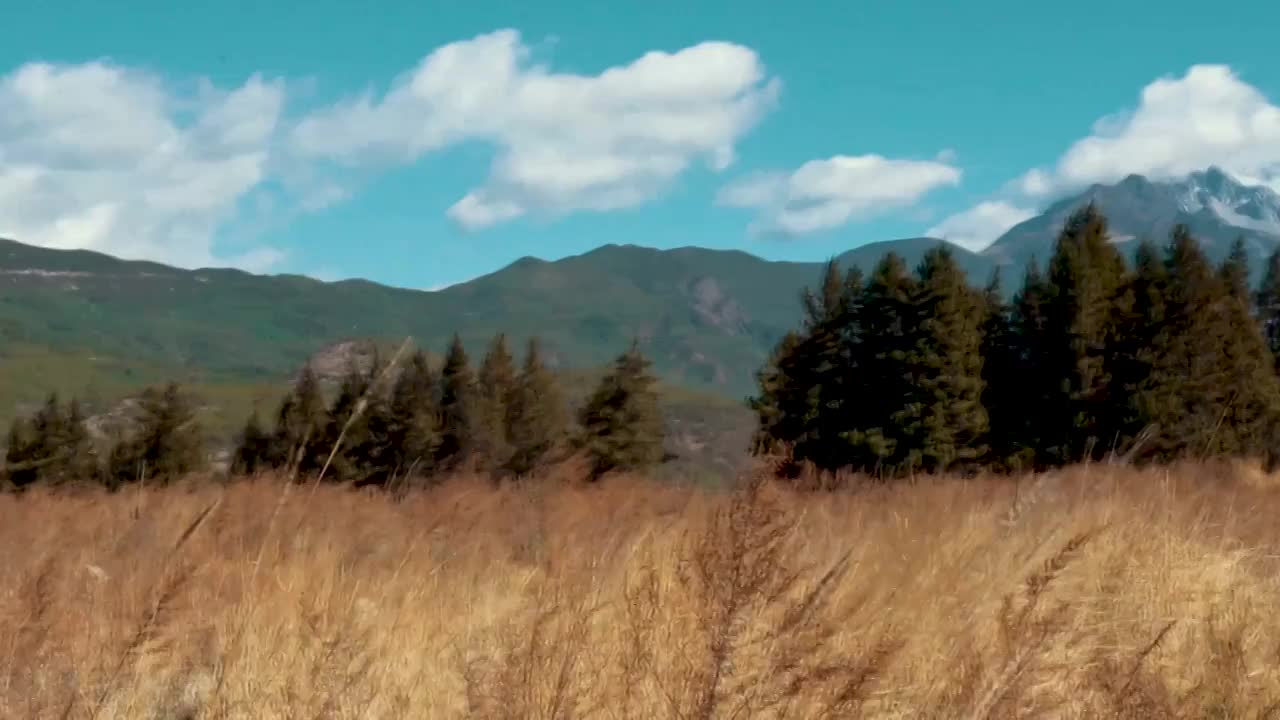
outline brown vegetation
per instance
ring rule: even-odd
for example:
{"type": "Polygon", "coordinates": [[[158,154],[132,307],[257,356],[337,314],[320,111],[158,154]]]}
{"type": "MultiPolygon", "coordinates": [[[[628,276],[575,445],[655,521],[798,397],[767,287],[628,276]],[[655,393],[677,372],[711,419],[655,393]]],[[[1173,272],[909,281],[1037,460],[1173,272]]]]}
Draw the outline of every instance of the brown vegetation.
{"type": "Polygon", "coordinates": [[[1196,465],[1169,470],[1078,467],[1033,479],[949,479],[809,494],[759,480],[729,495],[622,476],[594,485],[541,480],[497,487],[468,477],[404,496],[259,479],[231,483],[68,493],[42,489],[0,497],[0,540],[6,550],[0,601],[0,716],[42,718],[371,718],[1264,717],[1280,702],[1279,529],[1280,490],[1244,467],[1196,465]]]}

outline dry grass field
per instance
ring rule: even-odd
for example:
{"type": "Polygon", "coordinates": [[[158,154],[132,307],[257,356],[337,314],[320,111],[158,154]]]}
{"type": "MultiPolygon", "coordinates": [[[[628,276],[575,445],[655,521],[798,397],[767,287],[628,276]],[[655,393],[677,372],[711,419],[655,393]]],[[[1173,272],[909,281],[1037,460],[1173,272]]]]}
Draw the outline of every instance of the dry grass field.
{"type": "Polygon", "coordinates": [[[764,482],[747,482],[733,495],[626,477],[589,487],[554,477],[499,488],[467,477],[399,497],[261,478],[220,485],[0,497],[0,654],[0,716],[16,718],[987,718],[1018,717],[1260,718],[1280,707],[1280,489],[1245,467],[1195,465],[1168,471],[1087,466],[1037,478],[922,481],[902,486],[801,494],[764,482]]]}

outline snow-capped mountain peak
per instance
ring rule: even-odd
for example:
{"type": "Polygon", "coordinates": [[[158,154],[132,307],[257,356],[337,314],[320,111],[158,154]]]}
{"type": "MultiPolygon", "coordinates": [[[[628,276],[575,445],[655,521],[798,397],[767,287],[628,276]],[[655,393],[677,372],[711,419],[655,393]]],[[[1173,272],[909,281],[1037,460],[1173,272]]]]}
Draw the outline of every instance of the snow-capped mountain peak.
{"type": "Polygon", "coordinates": [[[1171,183],[1180,208],[1184,212],[1191,214],[1208,211],[1228,225],[1267,233],[1280,235],[1280,195],[1266,186],[1248,186],[1218,167],[1211,167],[1204,171],[1192,173],[1183,180],[1171,183]]]}

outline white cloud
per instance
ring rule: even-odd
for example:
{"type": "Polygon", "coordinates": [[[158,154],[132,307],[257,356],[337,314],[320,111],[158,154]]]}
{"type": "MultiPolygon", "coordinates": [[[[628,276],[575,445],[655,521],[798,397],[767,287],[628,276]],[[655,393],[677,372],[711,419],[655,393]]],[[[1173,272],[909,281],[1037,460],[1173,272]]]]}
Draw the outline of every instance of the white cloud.
{"type": "Polygon", "coordinates": [[[950,157],[944,153],[938,161],[891,159],[877,155],[841,156],[807,162],[791,173],[759,173],[745,177],[722,188],[717,199],[719,205],[756,209],[759,215],[752,227],[755,232],[793,236],[838,227],[855,219],[917,203],[926,193],[941,187],[959,184],[962,172],[945,161],[950,157]]]}
{"type": "Polygon", "coordinates": [[[1013,205],[1003,201],[985,201],[966,211],[953,215],[926,231],[925,236],[940,238],[974,251],[982,250],[1012,227],[1034,216],[1035,212],[1030,209],[1013,205]]]}
{"type": "Polygon", "coordinates": [[[736,143],[775,103],[780,83],[770,78],[753,50],[729,43],[707,42],[672,53],[652,51],[626,65],[612,67],[595,76],[561,73],[531,62],[530,51],[515,31],[504,30],[439,47],[401,77],[380,98],[368,93],[314,113],[293,129],[291,147],[299,157],[330,162],[341,172],[412,163],[425,154],[471,140],[492,144],[499,151],[484,185],[467,193],[448,212],[463,227],[481,228],[532,213],[556,215],[578,210],[607,210],[638,205],[658,195],[698,160],[717,171],[732,163],[736,143]]]}
{"type": "Polygon", "coordinates": [[[984,247],[1031,213],[1025,207],[1078,191],[1094,183],[1114,183],[1135,172],[1156,180],[1176,178],[1217,165],[1248,184],[1266,184],[1280,190],[1280,107],[1269,101],[1261,91],[1240,79],[1229,67],[1220,65],[1194,65],[1181,77],[1162,77],[1144,87],[1134,108],[1100,118],[1094,124],[1090,135],[1072,144],[1053,166],[1032,169],[1010,182],[997,196],[939,223],[927,233],[950,235],[952,240],[972,248],[984,247]]]}
{"type": "Polygon", "coordinates": [[[238,203],[267,178],[270,146],[284,102],[284,86],[253,76],[239,87],[225,91],[204,83],[190,92],[181,94],[150,73],[102,61],[76,65],[29,63],[0,78],[0,235],[53,248],[88,248],[132,258],[145,258],[187,266],[229,264],[262,270],[280,260],[280,252],[270,248],[248,248],[227,257],[214,250],[216,232],[237,215],[238,203]]]}
{"type": "Polygon", "coordinates": [[[1073,190],[1095,182],[1110,183],[1136,172],[1157,179],[1183,176],[1214,164],[1248,182],[1273,184],[1280,180],[1280,109],[1255,87],[1241,80],[1229,67],[1220,65],[1194,65],[1181,77],[1161,77],[1143,88],[1136,108],[1097,120],[1090,135],[1074,143],[1051,169],[1033,169],[1016,182],[1017,189],[1031,196],[1045,196],[1073,190]]]}

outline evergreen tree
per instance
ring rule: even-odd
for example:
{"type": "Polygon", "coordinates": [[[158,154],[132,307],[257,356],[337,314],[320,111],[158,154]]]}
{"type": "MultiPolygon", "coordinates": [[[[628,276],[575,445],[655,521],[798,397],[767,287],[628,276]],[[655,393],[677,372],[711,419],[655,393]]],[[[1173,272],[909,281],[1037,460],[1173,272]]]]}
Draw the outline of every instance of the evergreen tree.
{"type": "Polygon", "coordinates": [[[139,417],[136,429],[116,444],[108,460],[108,478],[112,485],[128,483],[139,479],[169,481],[203,468],[206,462],[204,438],[191,401],[174,382],[160,388],[147,388],[139,397],[139,417]]]}
{"type": "Polygon", "coordinates": [[[1244,238],[1237,238],[1233,243],[1227,256],[1219,268],[1219,277],[1229,293],[1247,305],[1251,302],[1249,287],[1249,260],[1244,238]]]}
{"type": "Polygon", "coordinates": [[[38,444],[29,419],[17,416],[12,422],[7,437],[5,476],[6,481],[11,487],[20,489],[34,484],[39,478],[41,448],[38,444]]]}
{"type": "Polygon", "coordinates": [[[634,342],[629,350],[616,359],[613,370],[604,377],[579,413],[579,419],[583,432],[581,441],[591,466],[591,478],[596,479],[611,471],[636,470],[661,462],[664,457],[664,435],[663,422],[656,393],[652,387],[656,380],[649,372],[650,363],[640,351],[638,342],[634,342]]]}
{"type": "Polygon", "coordinates": [[[1064,464],[1102,453],[1113,429],[1110,419],[1114,409],[1109,393],[1108,363],[1117,323],[1123,314],[1123,293],[1126,283],[1125,261],[1110,241],[1106,220],[1092,203],[1069,217],[1056,243],[1045,282],[1044,324],[1032,342],[1042,345],[1048,363],[1037,375],[1042,383],[1037,394],[1046,403],[1036,411],[1045,416],[1040,448],[1051,464],[1064,464]]]}
{"type": "Polygon", "coordinates": [[[471,460],[477,448],[477,413],[476,385],[468,356],[459,336],[455,334],[447,353],[442,371],[440,405],[440,436],[435,459],[437,467],[443,470],[455,469],[471,460]]]}
{"type": "Polygon", "coordinates": [[[872,272],[863,293],[858,330],[857,368],[859,393],[848,401],[857,405],[842,434],[849,446],[849,464],[872,473],[895,472],[906,467],[910,461],[912,448],[905,442],[904,399],[910,397],[914,389],[905,364],[916,345],[916,315],[913,303],[917,292],[915,280],[908,274],[902,258],[894,253],[888,253],[872,272]]]}
{"type": "Polygon", "coordinates": [[[84,425],[84,418],[78,402],[73,399],[64,410],[55,392],[48,396],[44,405],[29,419],[18,418],[11,427],[6,457],[7,477],[10,484],[19,488],[36,483],[59,484],[96,479],[97,469],[93,446],[84,425]]]}
{"type": "Polygon", "coordinates": [[[910,382],[900,410],[895,413],[895,423],[903,441],[897,451],[906,458],[906,467],[934,473],[972,465],[987,452],[983,444],[988,428],[988,415],[982,403],[983,389],[982,328],[987,315],[983,296],[969,287],[951,252],[942,246],[929,251],[920,264],[912,298],[912,313],[908,328],[912,345],[903,358],[902,368],[910,382]]]}
{"type": "Polygon", "coordinates": [[[80,481],[100,481],[101,470],[97,450],[86,425],[86,418],[79,400],[73,397],[67,405],[65,428],[67,437],[63,440],[65,451],[65,464],[62,469],[67,480],[80,481]]]}
{"type": "Polygon", "coordinates": [[[500,333],[494,337],[484,358],[479,372],[476,402],[476,450],[479,458],[485,468],[492,470],[505,466],[510,459],[511,449],[508,434],[508,412],[516,385],[516,373],[513,359],[507,347],[505,335],[500,333]]]}
{"type": "Polygon", "coordinates": [[[1158,249],[1151,242],[1143,241],[1135,252],[1135,266],[1127,292],[1129,306],[1121,321],[1115,356],[1112,363],[1113,388],[1120,402],[1116,402],[1116,448],[1127,453],[1134,450],[1149,426],[1150,414],[1140,408],[1138,398],[1146,397],[1153,390],[1156,377],[1153,373],[1161,351],[1162,334],[1165,324],[1169,274],[1158,249]]]}
{"type": "Polygon", "coordinates": [[[271,467],[294,468],[300,475],[318,471],[329,449],[322,448],[327,419],[327,413],[318,378],[308,363],[301,369],[291,390],[282,401],[277,412],[276,423],[269,447],[268,457],[271,467]]]}
{"type": "Polygon", "coordinates": [[[1258,319],[1262,327],[1267,345],[1275,361],[1276,370],[1280,372],[1280,249],[1276,249],[1268,258],[1259,289],[1255,297],[1258,319]]]}
{"type": "Polygon", "coordinates": [[[380,450],[386,448],[382,438],[375,436],[375,430],[382,430],[380,421],[385,413],[382,397],[375,392],[375,382],[380,363],[377,356],[367,369],[354,360],[350,362],[339,383],[338,391],[328,411],[320,448],[323,452],[322,462],[332,456],[325,478],[338,482],[365,483],[378,472],[380,450]]]}
{"type": "Polygon", "coordinates": [[[512,449],[505,470],[518,476],[529,474],[553,457],[558,447],[566,440],[568,433],[567,407],[555,376],[543,363],[539,341],[535,338],[530,338],[521,372],[511,399],[507,421],[507,435],[512,449]]]}
{"type": "Polygon", "coordinates": [[[237,439],[237,443],[230,465],[231,473],[239,475],[251,475],[271,467],[271,437],[262,427],[257,411],[255,410],[249,416],[237,439]]]}
{"type": "Polygon", "coordinates": [[[1151,443],[1142,455],[1150,459],[1167,460],[1188,456],[1221,455],[1260,455],[1270,448],[1274,424],[1280,408],[1280,390],[1261,334],[1252,322],[1240,292],[1223,281],[1229,274],[1230,261],[1215,272],[1186,226],[1176,227],[1165,256],[1166,279],[1161,322],[1151,349],[1149,378],[1139,386],[1131,400],[1137,420],[1155,428],[1151,443]]]}
{"type": "Polygon", "coordinates": [[[385,434],[387,447],[384,465],[385,479],[408,476],[427,477],[433,472],[435,455],[439,442],[439,421],[436,396],[437,382],[426,355],[420,349],[412,354],[393,385],[387,406],[385,434]]]}
{"type": "Polygon", "coordinates": [[[992,274],[983,294],[983,318],[981,349],[983,360],[982,378],[984,387],[981,400],[988,413],[987,466],[994,469],[1012,469],[1019,451],[1019,418],[1025,411],[1025,398],[1021,394],[1020,379],[1026,372],[1021,355],[1021,348],[1015,335],[1012,306],[1004,300],[1001,271],[997,268],[992,274]]]}
{"type": "Polygon", "coordinates": [[[788,442],[794,442],[799,435],[799,431],[790,431],[788,427],[798,425],[796,416],[786,411],[794,411],[795,399],[803,393],[789,372],[803,342],[803,337],[799,332],[790,331],[778,342],[765,365],[756,374],[759,391],[757,395],[748,399],[748,405],[756,414],[757,426],[752,439],[752,455],[774,455],[783,452],[788,442]]]}
{"type": "Polygon", "coordinates": [[[1001,429],[1001,442],[1005,447],[1004,464],[1012,469],[1042,469],[1052,461],[1043,450],[1053,422],[1042,409],[1031,412],[1027,408],[1041,408],[1057,396],[1058,388],[1043,376],[1056,350],[1048,345],[1046,305],[1050,295],[1050,288],[1034,258],[1026,268],[1022,288],[1015,294],[1010,311],[1010,358],[1005,358],[1006,366],[1019,368],[1017,374],[1006,378],[1003,387],[1009,402],[995,407],[991,413],[1000,415],[996,422],[1001,429]]]}
{"type": "Polygon", "coordinates": [[[1239,282],[1239,269],[1243,267],[1247,279],[1247,258],[1241,267],[1239,258],[1229,258],[1220,274],[1232,280],[1220,305],[1221,310],[1219,330],[1223,337],[1223,352],[1221,376],[1228,392],[1226,405],[1218,421],[1228,432],[1214,432],[1208,445],[1210,453],[1241,457],[1270,457],[1275,450],[1280,418],[1280,379],[1276,376],[1265,336],[1255,319],[1247,285],[1239,282]]]}
{"type": "Polygon", "coordinates": [[[834,320],[841,314],[842,304],[846,298],[846,278],[841,276],[839,265],[835,259],[830,259],[824,267],[823,276],[817,293],[807,286],[800,294],[805,315],[804,320],[805,330],[811,333],[821,326],[834,320]]]}
{"type": "Polygon", "coordinates": [[[780,340],[764,369],[757,373],[758,394],[747,402],[757,415],[757,429],[751,445],[755,454],[786,454],[791,462],[784,472],[798,470],[800,462],[809,462],[822,469],[833,470],[851,463],[849,429],[857,423],[860,337],[858,322],[864,286],[862,272],[855,267],[842,276],[834,259],[825,266],[818,293],[806,288],[800,296],[805,319],[801,331],[789,333],[780,340]]]}

